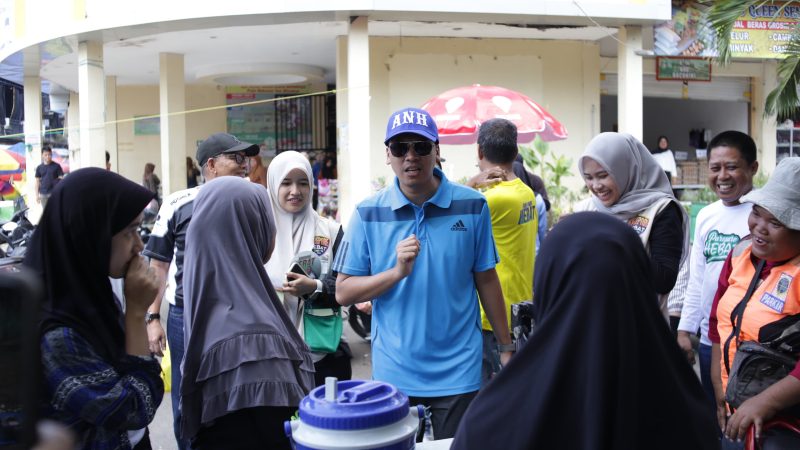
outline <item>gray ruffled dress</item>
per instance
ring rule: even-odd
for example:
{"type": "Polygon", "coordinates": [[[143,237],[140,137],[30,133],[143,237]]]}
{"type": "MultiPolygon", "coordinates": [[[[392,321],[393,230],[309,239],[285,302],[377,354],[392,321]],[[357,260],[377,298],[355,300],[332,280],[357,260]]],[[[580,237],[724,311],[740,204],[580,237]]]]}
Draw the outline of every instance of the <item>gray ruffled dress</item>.
{"type": "Polygon", "coordinates": [[[203,425],[231,412],[251,407],[268,406],[295,407],[314,385],[314,368],[309,349],[287,316],[264,269],[268,254],[274,246],[275,228],[267,192],[264,187],[236,177],[221,177],[204,185],[194,203],[194,212],[187,236],[184,266],[185,340],[186,344],[181,391],[182,433],[184,438],[193,438],[203,425]]]}

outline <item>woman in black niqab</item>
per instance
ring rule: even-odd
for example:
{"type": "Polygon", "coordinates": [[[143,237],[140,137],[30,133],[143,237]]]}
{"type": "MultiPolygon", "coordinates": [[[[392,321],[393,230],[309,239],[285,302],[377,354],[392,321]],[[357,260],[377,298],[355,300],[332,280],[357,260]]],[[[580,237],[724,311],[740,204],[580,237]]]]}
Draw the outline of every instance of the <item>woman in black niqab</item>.
{"type": "Polygon", "coordinates": [[[120,308],[115,301],[109,278],[109,267],[112,237],[131,223],[154,197],[153,193],[115,173],[97,168],[85,168],[70,174],[56,186],[44,211],[26,253],[24,264],[35,270],[43,280],[45,292],[40,330],[42,334],[56,327],[65,326],[73,329],[91,344],[96,352],[110,361],[125,353],[125,339],[120,308]]]}
{"type": "Polygon", "coordinates": [[[452,449],[603,449],[626,450],[651,449],[719,449],[716,425],[707,410],[701,385],[678,348],[657,307],[648,258],[636,233],[625,224],[606,214],[590,212],[573,214],[560,222],[548,236],[537,258],[534,296],[536,327],[528,343],[474,400],[462,420],[452,449]]]}

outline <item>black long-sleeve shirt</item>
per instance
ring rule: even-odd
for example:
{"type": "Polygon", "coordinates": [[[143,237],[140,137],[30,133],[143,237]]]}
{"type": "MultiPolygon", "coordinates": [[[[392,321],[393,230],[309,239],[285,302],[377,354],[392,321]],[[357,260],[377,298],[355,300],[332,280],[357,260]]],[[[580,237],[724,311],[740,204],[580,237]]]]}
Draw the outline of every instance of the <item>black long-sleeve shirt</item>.
{"type": "Polygon", "coordinates": [[[682,216],[678,204],[671,202],[666,208],[656,215],[648,242],[649,242],[650,258],[654,284],[657,294],[668,294],[675,285],[677,279],[683,246],[684,235],[683,231],[682,216]]]}

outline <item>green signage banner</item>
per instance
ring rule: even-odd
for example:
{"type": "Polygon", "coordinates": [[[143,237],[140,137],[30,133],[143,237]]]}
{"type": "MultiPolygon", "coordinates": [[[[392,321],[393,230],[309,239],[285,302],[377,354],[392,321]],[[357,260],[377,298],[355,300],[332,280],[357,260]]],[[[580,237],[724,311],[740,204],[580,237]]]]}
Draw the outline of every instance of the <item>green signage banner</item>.
{"type": "MultiPolygon", "coordinates": [[[[763,0],[752,5],[734,22],[730,36],[730,49],[732,58],[764,58],[773,59],[784,58],[788,43],[791,39],[793,31],[800,21],[800,1],[763,0]]],[[[671,56],[686,56],[717,57],[716,35],[707,19],[708,10],[712,2],[707,0],[672,0],[673,19],[654,26],[654,51],[656,55],[671,56]]]]}
{"type": "Polygon", "coordinates": [[[160,135],[160,117],[138,116],[134,116],[134,135],[160,135]]]}
{"type": "Polygon", "coordinates": [[[658,56],[656,63],[656,79],[660,81],[672,80],[681,81],[703,81],[707,82],[711,81],[711,59],[695,57],[672,57],[658,56]]]}

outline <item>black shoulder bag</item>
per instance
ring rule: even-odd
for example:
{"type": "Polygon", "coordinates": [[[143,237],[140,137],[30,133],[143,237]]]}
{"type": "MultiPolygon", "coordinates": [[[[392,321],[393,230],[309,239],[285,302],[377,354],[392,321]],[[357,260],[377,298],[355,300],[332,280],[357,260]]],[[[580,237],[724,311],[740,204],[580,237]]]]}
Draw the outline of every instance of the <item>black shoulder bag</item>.
{"type": "MultiPolygon", "coordinates": [[[[762,343],[755,341],[739,341],[743,316],[748,302],[757,286],[766,261],[762,260],[757,264],[755,274],[744,297],[731,312],[732,332],[725,342],[723,350],[723,358],[729,377],[725,395],[727,403],[733,408],[737,408],[748,399],[759,394],[773,384],[786,377],[795,367],[797,360],[796,349],[780,345],[790,339],[793,334],[800,332],[800,322],[787,328],[779,337],[771,341],[762,343]],[[731,342],[735,338],[737,342],[737,348],[732,368],[729,361],[729,350],[731,342]]],[[[800,409],[799,405],[791,408],[787,412],[796,413],[795,409],[800,409]]]]}

